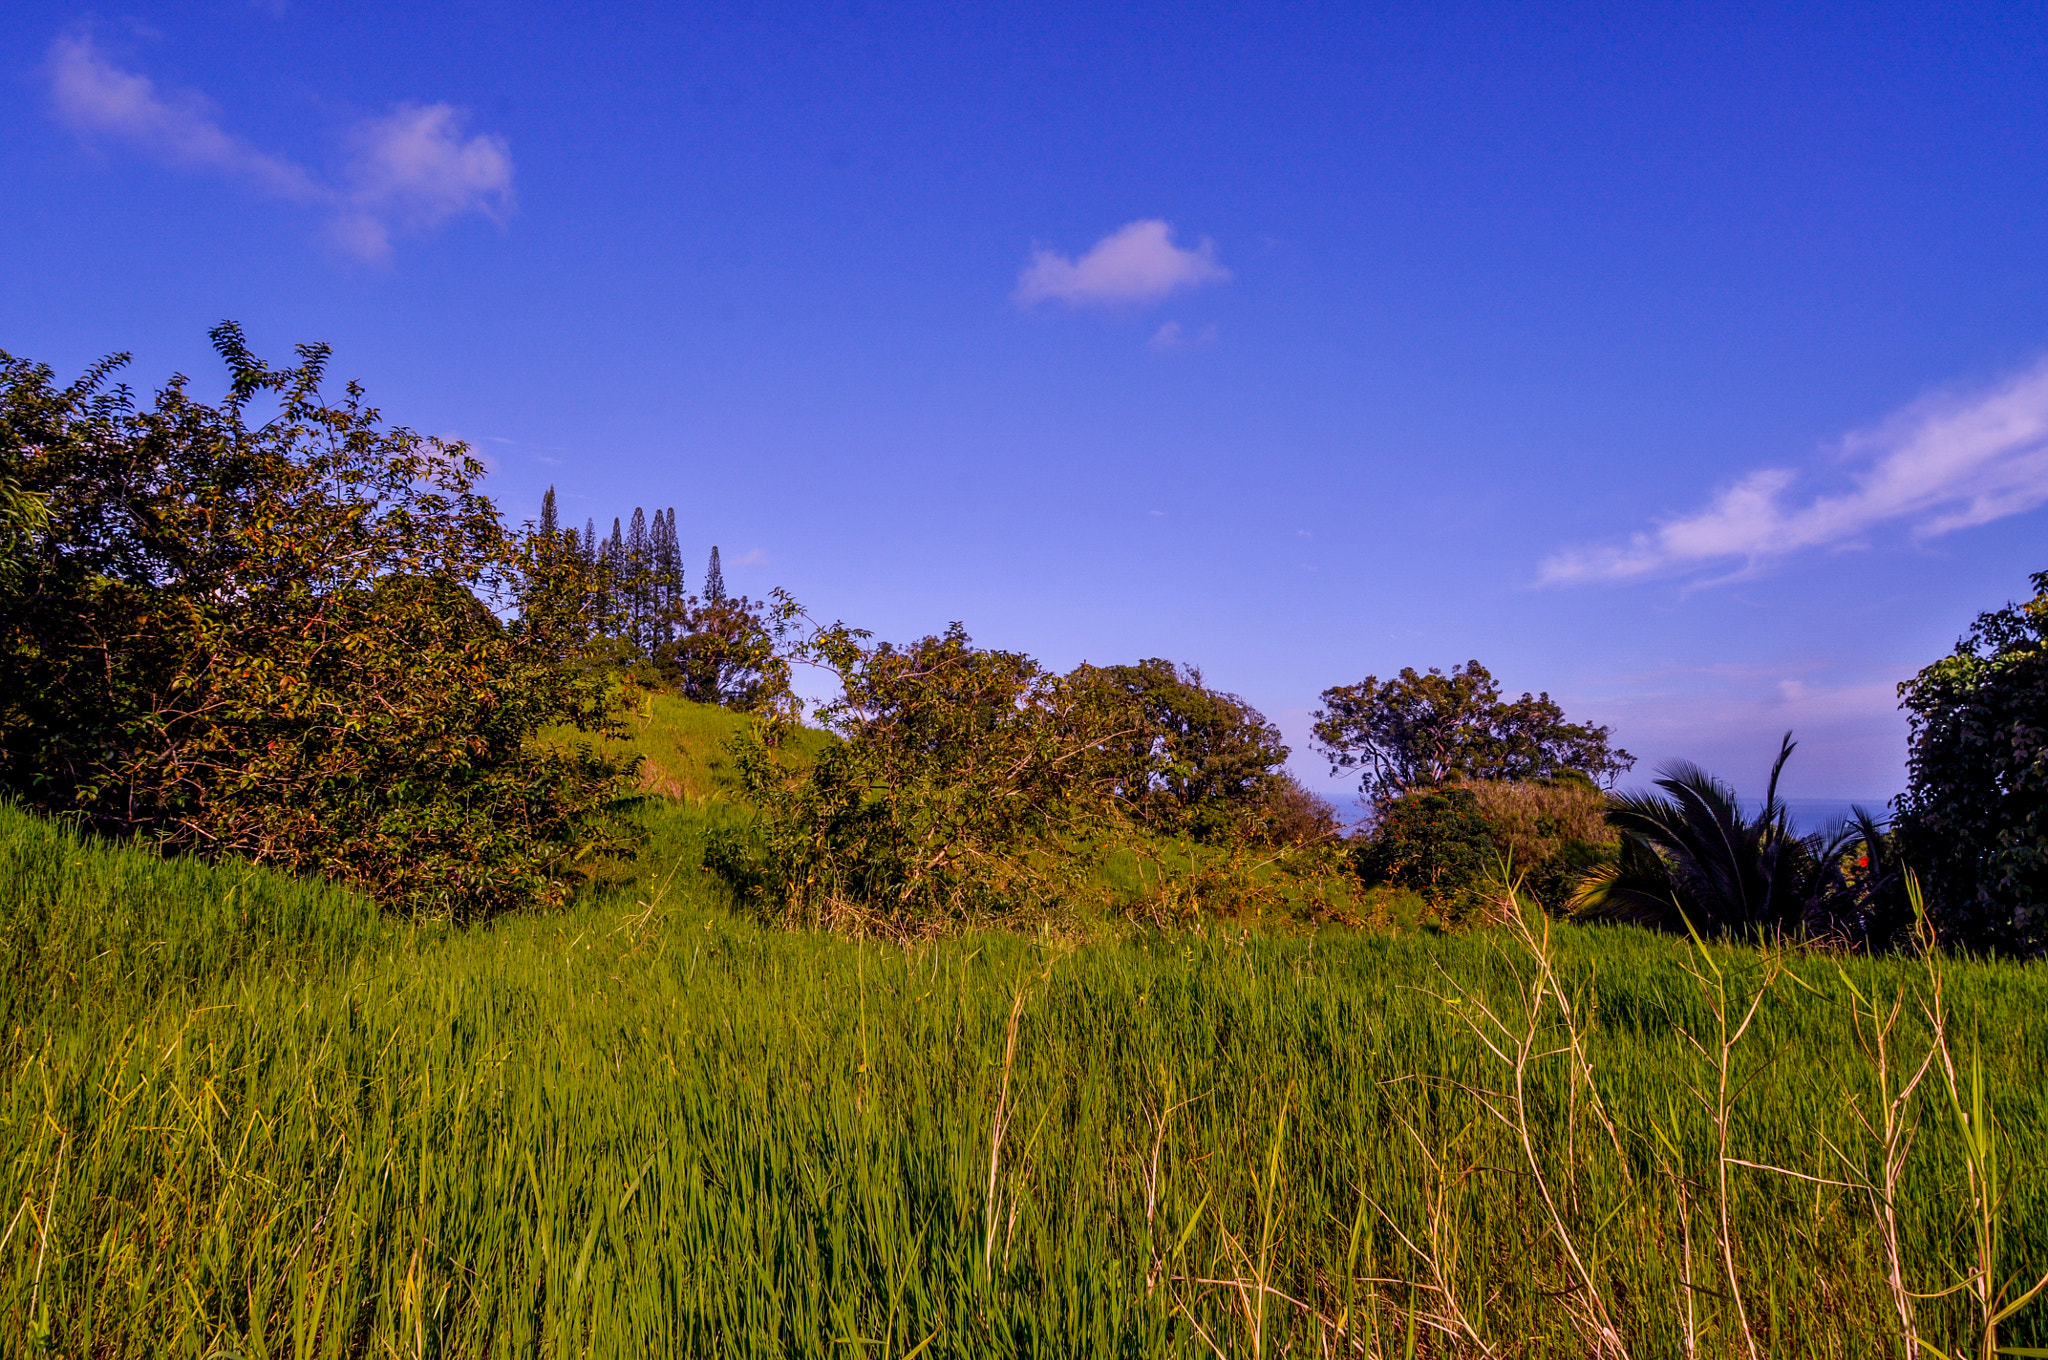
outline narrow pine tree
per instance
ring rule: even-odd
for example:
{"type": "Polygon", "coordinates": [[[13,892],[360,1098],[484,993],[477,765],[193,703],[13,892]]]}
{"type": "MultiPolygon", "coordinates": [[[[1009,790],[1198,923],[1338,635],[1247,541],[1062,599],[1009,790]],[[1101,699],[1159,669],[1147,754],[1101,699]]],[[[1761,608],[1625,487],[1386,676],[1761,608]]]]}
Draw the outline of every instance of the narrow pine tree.
{"type": "Polygon", "coordinates": [[[713,605],[723,604],[726,598],[719,549],[715,544],[711,550],[709,561],[707,566],[704,592],[706,601],[713,605]]]}
{"type": "Polygon", "coordinates": [[[598,573],[599,554],[594,520],[587,517],[580,542],[574,544],[581,559],[583,583],[586,594],[586,605],[601,632],[605,601],[601,579],[598,573]]]}
{"type": "Polygon", "coordinates": [[[656,512],[656,555],[655,570],[659,600],[657,609],[659,640],[664,647],[675,639],[684,600],[684,583],[675,523],[675,509],[671,507],[665,512],[656,512]]]}
{"type": "Polygon", "coordinates": [[[610,636],[618,637],[623,635],[623,619],[627,609],[624,588],[627,580],[625,541],[620,518],[615,517],[609,541],[603,549],[606,614],[610,621],[610,636]]]}
{"type": "Polygon", "coordinates": [[[630,622],[629,636],[636,650],[644,655],[649,651],[649,542],[646,517],[643,508],[636,506],[632,514],[627,536],[628,582],[627,598],[629,602],[630,622]]]}
{"type": "Polygon", "coordinates": [[[649,527],[648,596],[649,614],[648,627],[650,651],[659,647],[668,641],[666,557],[666,517],[663,510],[656,508],[649,527]]]}
{"type": "Polygon", "coordinates": [[[559,529],[555,489],[551,484],[543,497],[539,527],[542,535],[552,538],[558,535],[559,529]]]}

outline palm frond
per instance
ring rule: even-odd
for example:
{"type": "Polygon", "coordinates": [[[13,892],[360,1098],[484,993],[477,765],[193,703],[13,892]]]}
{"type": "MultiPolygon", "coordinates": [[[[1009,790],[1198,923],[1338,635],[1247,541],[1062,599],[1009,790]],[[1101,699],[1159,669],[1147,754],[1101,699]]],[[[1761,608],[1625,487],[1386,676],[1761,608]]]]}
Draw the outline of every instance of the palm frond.
{"type": "Polygon", "coordinates": [[[1654,786],[1662,793],[1614,794],[1605,818],[1622,836],[1622,853],[1615,864],[1588,876],[1572,899],[1575,913],[1682,929],[1685,920],[1714,933],[1761,931],[1863,933],[1873,913],[1866,899],[1883,876],[1869,871],[1889,850],[1889,839],[1871,814],[1857,808],[1847,824],[1804,836],[1793,832],[1788,804],[1778,795],[1782,777],[1797,743],[1787,731],[1768,774],[1763,801],[1754,815],[1745,815],[1735,789],[1697,765],[1681,761],[1662,767],[1654,786]],[[1860,844],[1868,847],[1861,866],[1845,865],[1845,857],[1860,844]]]}

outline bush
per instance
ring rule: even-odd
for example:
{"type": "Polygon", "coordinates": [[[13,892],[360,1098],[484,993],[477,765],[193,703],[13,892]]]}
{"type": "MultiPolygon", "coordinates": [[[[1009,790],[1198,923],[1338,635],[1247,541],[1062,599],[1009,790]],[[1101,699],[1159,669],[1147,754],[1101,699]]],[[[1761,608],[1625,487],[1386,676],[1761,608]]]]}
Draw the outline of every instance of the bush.
{"type": "Polygon", "coordinates": [[[1269,791],[1257,825],[1257,831],[1261,838],[1278,845],[1301,845],[1337,839],[1342,829],[1334,806],[1325,798],[1300,784],[1293,776],[1283,771],[1277,774],[1269,791]]]}
{"type": "Polygon", "coordinates": [[[1078,667],[1066,680],[1079,704],[1099,712],[1111,737],[1089,754],[1089,765],[1107,782],[1126,815],[1153,832],[1203,841],[1312,837],[1325,820],[1334,829],[1334,813],[1325,819],[1314,796],[1293,783],[1282,768],[1289,754],[1276,727],[1241,697],[1207,687],[1200,669],[1153,657],[1131,665],[1078,667]]]}
{"type": "Polygon", "coordinates": [[[1383,803],[1372,829],[1354,854],[1360,877],[1369,885],[1383,884],[1413,890],[1439,909],[1458,908],[1472,898],[1496,862],[1496,851],[1488,823],[1472,790],[1462,785],[1414,792],[1383,803]]]}
{"type": "Polygon", "coordinates": [[[1512,873],[1520,877],[1523,891],[1553,911],[1563,911],[1580,879],[1590,870],[1612,861],[1619,836],[1605,821],[1608,796],[1588,778],[1569,772],[1550,779],[1523,781],[1478,781],[1462,786],[1472,793],[1494,847],[1512,873]]]}
{"type": "Polygon", "coordinates": [[[248,352],[236,327],[223,324],[212,335],[229,371],[231,394],[218,408],[193,400],[178,378],[145,410],[108,382],[118,358],[59,390],[48,368],[0,355],[0,478],[35,496],[48,511],[0,596],[0,783],[34,807],[80,814],[101,832],[147,836],[168,849],[235,857],[360,883],[388,907],[464,919],[567,896],[591,858],[620,851],[626,842],[607,812],[627,770],[591,752],[533,740],[549,724],[601,731],[607,718],[606,678],[580,661],[587,634],[572,558],[508,530],[477,485],[483,469],[463,448],[385,425],[352,384],[339,406],[321,397],[326,349],[302,346],[299,365],[273,371],[248,352]],[[276,401],[279,413],[260,426],[245,419],[255,400],[276,401]]]}
{"type": "Polygon", "coordinates": [[[793,771],[771,758],[762,722],[736,752],[742,784],[759,811],[753,835],[728,832],[713,843],[706,861],[742,901],[766,916],[854,930],[906,934],[969,921],[1050,911],[1067,898],[1084,870],[1066,846],[1118,820],[1107,783],[1085,757],[1103,747],[1114,712],[1088,702],[1085,692],[1020,653],[976,649],[959,624],[906,646],[865,646],[865,634],[830,628],[804,647],[838,674],[844,695],[817,715],[839,739],[803,770],[793,771]]]}

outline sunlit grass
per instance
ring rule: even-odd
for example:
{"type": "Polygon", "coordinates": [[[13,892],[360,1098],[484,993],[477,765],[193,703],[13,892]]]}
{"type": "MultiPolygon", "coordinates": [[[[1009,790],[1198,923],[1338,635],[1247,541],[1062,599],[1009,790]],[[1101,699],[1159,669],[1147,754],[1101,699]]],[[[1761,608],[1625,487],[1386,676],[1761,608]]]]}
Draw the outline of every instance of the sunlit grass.
{"type": "MultiPolygon", "coordinates": [[[[1540,1057],[1527,1072],[1531,1152],[1478,1102],[1503,1076],[1459,1012],[1481,998],[1510,1018],[1535,965],[1499,933],[1259,933],[1235,925],[1077,944],[992,933],[905,948],[769,930],[724,912],[693,856],[716,805],[667,811],[637,883],[557,917],[512,919],[465,933],[390,927],[338,890],[88,848],[14,812],[0,813],[0,863],[32,886],[7,898],[11,999],[0,1095],[0,1351],[78,1356],[784,1355],[1409,1353],[1588,1354],[1573,1272],[1529,1169],[1539,1167],[1619,1333],[1636,1356],[1745,1352],[1711,1233],[1717,1150],[1710,1065],[1682,1036],[1712,1033],[1711,1001],[1673,940],[1625,930],[1559,930],[1555,973],[1574,998],[1611,1142],[1561,1055],[1540,1057]]],[[[1877,1216],[1839,1159],[1874,1155],[1850,1103],[1872,1093],[1835,960],[1714,950],[1735,993],[1783,967],[1734,1057],[1731,1156],[1781,1170],[1732,1173],[1730,1251],[1752,1329],[1769,1355],[1884,1355],[1898,1332],[1877,1216]]],[[[1975,1036],[2004,1157],[2004,1270],[2048,1270],[2048,973],[2005,964],[1949,965],[1951,1030],[1975,1036]]],[[[1967,1170],[1941,1090],[1928,1085],[1896,1207],[1908,1282],[1925,1293],[1955,1284],[1974,1259],[1967,1170]]],[[[1920,1334],[1951,1349],[1964,1343],[1970,1309],[1954,1296],[1920,1304],[1920,1334]]],[[[1924,983],[1912,962],[1844,963],[1866,996],[1924,983]]],[[[2006,1324],[2004,1345],[2048,1343],[2037,1307],[2006,1324]]],[[[1925,1042],[1909,1005],[1896,1042],[1925,1042]]]]}
{"type": "MultiPolygon", "coordinates": [[[[640,789],[658,796],[696,801],[734,795],[737,787],[726,744],[745,730],[751,719],[728,710],[663,694],[639,692],[632,697],[624,721],[624,740],[606,744],[608,753],[641,757],[640,789]]],[[[818,730],[798,725],[784,731],[781,750],[785,759],[799,762],[815,755],[830,738],[818,730]]]]}

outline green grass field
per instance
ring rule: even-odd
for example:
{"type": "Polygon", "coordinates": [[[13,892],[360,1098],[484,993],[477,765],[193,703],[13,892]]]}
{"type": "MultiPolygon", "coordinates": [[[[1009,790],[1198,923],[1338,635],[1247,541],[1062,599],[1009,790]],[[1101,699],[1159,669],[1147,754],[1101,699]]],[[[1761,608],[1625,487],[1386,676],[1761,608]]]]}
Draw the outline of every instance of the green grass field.
{"type": "MultiPolygon", "coordinates": [[[[0,807],[0,934],[5,943],[0,1134],[0,1354],[79,1357],[214,1356],[1588,1355],[1605,1327],[1631,1356],[1901,1355],[1881,1196],[1874,1073],[1852,995],[1908,998],[1891,1042],[1892,1083],[1927,1050],[1923,965],[1713,950],[1622,929],[1557,928],[1551,958],[1576,1022],[1566,1026],[1549,991],[1525,1029],[1534,960],[1509,932],[1156,930],[1104,922],[1086,938],[987,933],[903,947],[774,930],[732,916],[696,860],[706,831],[731,819],[703,744],[683,737],[668,768],[692,797],[649,807],[652,840],[634,879],[564,912],[463,931],[390,923],[345,890],[83,844],[58,827],[0,807]],[[1736,1014],[1770,968],[1780,968],[1730,1061],[1726,1119],[1717,1124],[1712,960],[1736,1014]],[[1521,1081],[1479,1041],[1532,1040],[1521,1081]]],[[[1950,962],[1945,996],[1964,1103],[1974,1055],[1997,1131],[1998,1282],[2048,1268],[2048,969],[1950,962]]],[[[1972,1185],[1947,1087],[1931,1074],[1904,1112],[1918,1124],[1891,1204],[1907,1287],[1930,1295],[1962,1280],[1976,1258],[1972,1185]]],[[[1943,1354],[1977,1353],[1970,1298],[1954,1293],[1917,1303],[1919,1334],[1943,1354]]],[[[2000,1345],[2048,1347],[2048,1305],[2036,1302],[2004,1323],[2000,1345]]]]}

